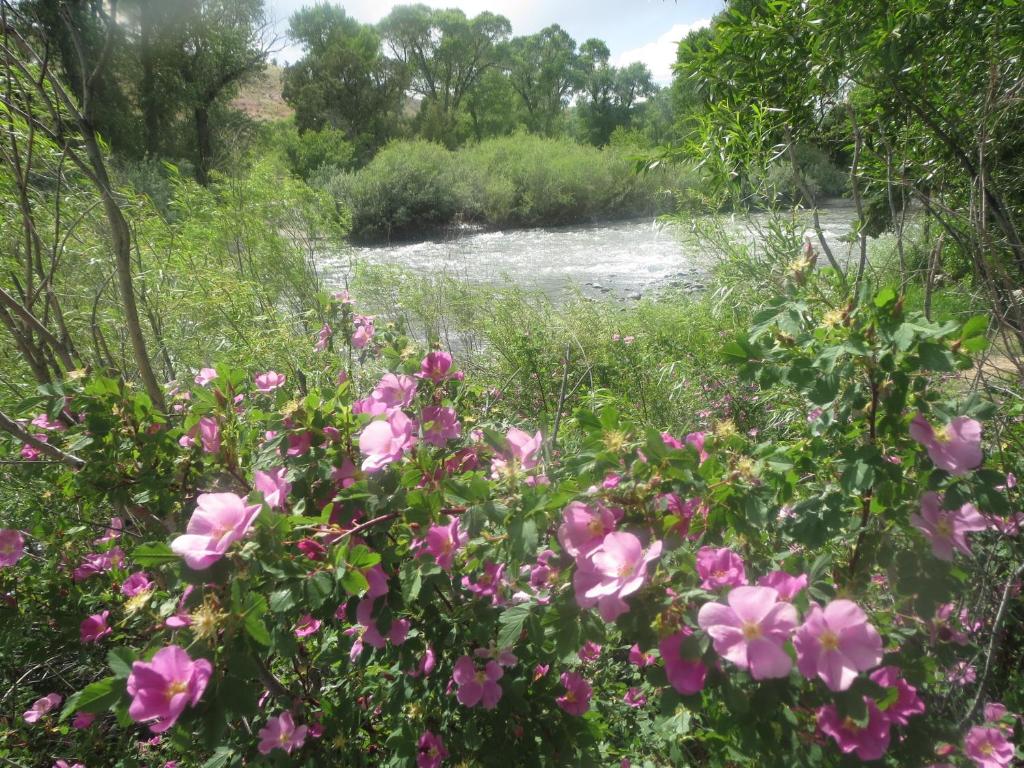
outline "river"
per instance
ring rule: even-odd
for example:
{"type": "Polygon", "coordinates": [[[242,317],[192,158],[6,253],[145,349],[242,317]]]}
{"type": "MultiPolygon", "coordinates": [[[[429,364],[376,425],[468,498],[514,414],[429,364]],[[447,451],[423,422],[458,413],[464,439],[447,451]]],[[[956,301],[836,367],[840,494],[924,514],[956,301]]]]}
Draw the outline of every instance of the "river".
{"type": "MultiPolygon", "coordinates": [[[[664,225],[654,220],[633,220],[599,224],[483,232],[469,231],[446,239],[400,244],[353,247],[319,263],[326,284],[331,290],[342,287],[354,261],[396,266],[420,273],[444,273],[473,282],[493,284],[513,284],[542,291],[557,302],[577,291],[594,298],[638,299],[670,285],[694,292],[702,289],[712,259],[685,225],[664,225]]],[[[821,209],[821,226],[834,250],[846,254],[850,249],[838,239],[850,231],[855,214],[850,204],[840,201],[821,209]]],[[[737,217],[723,220],[732,237],[757,241],[756,225],[765,221],[759,214],[752,221],[737,217]]],[[[806,235],[814,238],[808,215],[806,235]]]]}

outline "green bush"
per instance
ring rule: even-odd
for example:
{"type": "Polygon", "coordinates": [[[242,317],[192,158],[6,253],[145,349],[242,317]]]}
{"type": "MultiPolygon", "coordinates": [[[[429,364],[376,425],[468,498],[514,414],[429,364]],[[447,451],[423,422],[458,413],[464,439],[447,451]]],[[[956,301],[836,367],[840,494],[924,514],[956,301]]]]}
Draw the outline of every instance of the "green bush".
{"type": "Polygon", "coordinates": [[[327,188],[343,206],[352,211],[352,237],[364,240],[382,240],[412,237],[418,233],[433,231],[452,221],[459,209],[459,203],[454,186],[454,166],[451,153],[439,145],[418,140],[409,142],[393,142],[386,147],[366,166],[358,172],[339,174],[327,183],[327,188]]]}
{"type": "Polygon", "coordinates": [[[642,175],[635,174],[632,145],[599,149],[565,140],[521,134],[486,140],[453,153],[422,141],[393,142],[361,171],[337,175],[324,184],[342,205],[352,210],[353,237],[364,241],[427,235],[460,219],[492,228],[546,226],[657,215],[673,208],[676,193],[694,183],[689,169],[663,169],[642,175]]]}
{"type": "Polygon", "coordinates": [[[289,168],[295,175],[307,180],[316,173],[329,172],[336,173],[351,168],[355,157],[355,150],[343,131],[328,128],[318,131],[290,132],[286,139],[285,152],[289,168]]]}

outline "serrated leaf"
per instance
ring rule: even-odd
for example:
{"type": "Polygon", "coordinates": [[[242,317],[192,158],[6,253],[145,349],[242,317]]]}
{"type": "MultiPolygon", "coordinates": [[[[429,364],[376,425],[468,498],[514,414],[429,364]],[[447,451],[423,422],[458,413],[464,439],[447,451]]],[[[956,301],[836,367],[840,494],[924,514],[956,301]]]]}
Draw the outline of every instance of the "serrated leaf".
{"type": "Polygon", "coordinates": [[[988,317],[983,315],[978,315],[971,318],[965,322],[961,330],[960,339],[965,340],[986,335],[988,331],[990,321],[988,317]]]}
{"type": "Polygon", "coordinates": [[[109,651],[107,657],[107,663],[116,678],[120,679],[127,678],[131,672],[132,666],[137,657],[134,651],[128,648],[114,648],[109,651]]]}
{"type": "Polygon", "coordinates": [[[261,617],[267,612],[267,601],[263,596],[251,593],[247,596],[244,611],[243,626],[252,639],[263,646],[269,646],[271,642],[270,634],[261,617]]]}
{"type": "Polygon", "coordinates": [[[294,593],[288,589],[282,589],[271,593],[269,601],[269,607],[272,612],[277,613],[283,613],[288,611],[296,605],[294,593]]]}
{"type": "Polygon", "coordinates": [[[90,684],[83,689],[70,696],[66,702],[60,718],[61,723],[71,715],[79,711],[94,713],[100,713],[106,710],[118,700],[122,690],[119,686],[120,680],[113,675],[90,684]]]}
{"type": "Polygon", "coordinates": [[[149,567],[158,566],[166,563],[180,560],[179,556],[174,553],[166,543],[154,542],[140,545],[132,551],[131,558],[134,563],[141,567],[149,567]]]}
{"type": "Polygon", "coordinates": [[[349,569],[344,572],[340,582],[342,587],[349,595],[359,596],[365,593],[369,588],[368,580],[359,570],[349,569]]]}
{"type": "Polygon", "coordinates": [[[497,642],[498,648],[512,648],[518,641],[525,623],[530,614],[530,604],[520,604],[505,610],[499,617],[499,628],[497,642]]]}
{"type": "Polygon", "coordinates": [[[235,752],[232,748],[220,746],[216,749],[212,757],[202,764],[202,768],[226,768],[235,756],[235,752]]]}

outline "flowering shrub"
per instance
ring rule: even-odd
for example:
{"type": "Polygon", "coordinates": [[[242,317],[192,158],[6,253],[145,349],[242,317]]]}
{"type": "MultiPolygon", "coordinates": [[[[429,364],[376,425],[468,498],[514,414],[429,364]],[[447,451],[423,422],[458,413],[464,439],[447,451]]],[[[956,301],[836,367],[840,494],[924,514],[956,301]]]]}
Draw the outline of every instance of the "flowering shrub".
{"type": "Polygon", "coordinates": [[[725,353],[762,389],[785,386],[807,401],[780,441],[757,443],[724,421],[712,432],[681,436],[639,430],[610,405],[577,413],[557,458],[541,432],[487,420],[479,394],[446,353],[423,351],[353,311],[349,296],[338,296],[316,341],[330,386],[309,389],[304,377],[203,368],[190,388],[171,390],[172,414],[157,413],[143,394],[100,376],[72,379],[52,395],[50,443],[84,460],[82,468],[39,467],[88,519],[116,513],[100,538],[86,526],[0,532],[0,568],[10,610],[24,623],[44,604],[30,593],[38,561],[79,616],[72,629],[91,674],[78,688],[59,675],[43,677],[42,690],[17,689],[21,747],[39,760],[132,765],[330,764],[394,766],[640,764],[744,765],[946,764],[987,768],[1012,764],[1015,717],[987,696],[1019,576],[1006,475],[985,464],[982,424],[992,407],[934,376],[967,368],[984,341],[985,322],[935,324],[906,312],[889,289],[820,317],[800,293],[778,298],[725,353]],[[980,594],[968,574],[982,551],[991,581],[980,594]],[[375,370],[376,386],[362,392],[353,382],[358,372],[375,370]]]}

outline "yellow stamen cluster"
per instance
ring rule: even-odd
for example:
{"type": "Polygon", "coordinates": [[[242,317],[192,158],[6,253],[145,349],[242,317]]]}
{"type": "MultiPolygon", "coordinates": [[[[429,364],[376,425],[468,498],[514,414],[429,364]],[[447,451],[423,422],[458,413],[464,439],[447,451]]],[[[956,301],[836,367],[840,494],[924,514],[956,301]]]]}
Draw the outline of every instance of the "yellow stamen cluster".
{"type": "Polygon", "coordinates": [[[842,325],[844,321],[844,314],[842,310],[837,309],[833,309],[827,312],[826,312],[822,319],[822,324],[827,327],[836,327],[842,325]]]}
{"type": "Polygon", "coordinates": [[[623,450],[628,442],[628,435],[624,432],[617,430],[611,430],[603,434],[603,439],[604,447],[611,452],[619,452],[623,450]]]}
{"type": "Polygon", "coordinates": [[[207,596],[202,605],[191,614],[193,632],[198,640],[215,640],[219,632],[220,626],[227,617],[226,613],[219,610],[218,606],[211,597],[207,596]]]}
{"type": "Polygon", "coordinates": [[[736,425],[730,420],[724,420],[716,424],[714,430],[715,436],[719,439],[725,439],[736,435],[738,432],[736,425]]]}
{"type": "Polygon", "coordinates": [[[837,635],[830,630],[825,630],[819,637],[819,641],[823,649],[827,651],[833,651],[838,649],[839,645],[839,639],[837,635]]]}
{"type": "Polygon", "coordinates": [[[745,457],[738,460],[736,466],[736,472],[743,480],[751,481],[757,478],[756,464],[752,459],[745,457]]]}
{"type": "Polygon", "coordinates": [[[150,589],[141,592],[128,599],[124,605],[125,612],[129,615],[134,615],[144,608],[152,595],[152,590],[150,589]]]}

